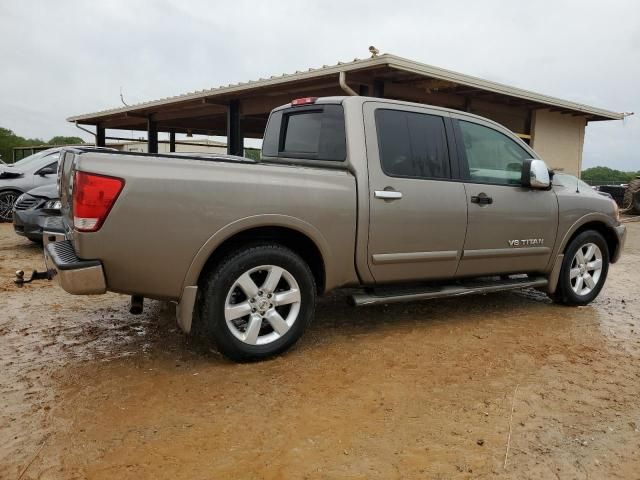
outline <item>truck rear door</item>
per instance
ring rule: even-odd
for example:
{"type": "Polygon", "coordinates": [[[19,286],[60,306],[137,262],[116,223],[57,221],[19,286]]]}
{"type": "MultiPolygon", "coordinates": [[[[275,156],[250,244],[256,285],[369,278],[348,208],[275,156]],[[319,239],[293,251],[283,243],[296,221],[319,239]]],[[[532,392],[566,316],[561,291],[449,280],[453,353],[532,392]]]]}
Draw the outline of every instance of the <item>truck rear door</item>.
{"type": "Polygon", "coordinates": [[[458,166],[451,122],[448,114],[428,107],[403,106],[381,102],[365,102],[363,106],[369,174],[369,211],[368,265],[376,283],[383,283],[451,277],[455,274],[464,244],[467,218],[467,202],[463,183],[456,180],[458,166]]]}

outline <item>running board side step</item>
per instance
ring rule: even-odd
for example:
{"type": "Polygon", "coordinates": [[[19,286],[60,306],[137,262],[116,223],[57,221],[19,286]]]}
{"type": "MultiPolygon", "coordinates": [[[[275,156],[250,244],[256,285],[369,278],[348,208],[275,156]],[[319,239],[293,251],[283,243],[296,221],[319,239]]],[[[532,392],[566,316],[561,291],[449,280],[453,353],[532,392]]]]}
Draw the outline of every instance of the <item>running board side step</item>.
{"type": "Polygon", "coordinates": [[[483,294],[495,292],[534,287],[538,288],[548,286],[548,279],[543,277],[534,277],[532,278],[521,278],[490,281],[479,281],[440,286],[441,287],[429,287],[421,291],[414,289],[408,290],[404,292],[396,288],[392,291],[386,292],[382,290],[370,293],[365,292],[353,294],[350,299],[353,305],[358,306],[406,302],[439,298],[454,297],[475,294],[483,294]]]}

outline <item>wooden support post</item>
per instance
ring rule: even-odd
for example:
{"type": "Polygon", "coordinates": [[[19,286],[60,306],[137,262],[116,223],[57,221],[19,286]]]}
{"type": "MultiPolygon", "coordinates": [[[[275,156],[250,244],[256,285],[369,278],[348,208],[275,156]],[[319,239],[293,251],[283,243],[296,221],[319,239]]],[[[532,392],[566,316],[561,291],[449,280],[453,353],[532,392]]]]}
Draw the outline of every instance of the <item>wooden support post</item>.
{"type": "Polygon", "coordinates": [[[384,80],[379,79],[375,79],[373,83],[373,97],[382,98],[384,97],[384,80]]]}
{"type": "Polygon", "coordinates": [[[227,111],[227,153],[231,155],[244,156],[244,141],[240,116],[240,104],[239,100],[230,100],[227,111]]]}
{"type": "Polygon", "coordinates": [[[147,140],[148,146],[148,153],[158,153],[158,132],[157,123],[150,116],[147,121],[148,127],[148,142],[147,140]]]}
{"type": "Polygon", "coordinates": [[[106,145],[106,129],[99,124],[96,127],[96,133],[95,142],[97,147],[105,147],[106,145]]]}
{"type": "Polygon", "coordinates": [[[466,98],[465,96],[464,111],[469,112],[471,112],[471,98],[467,96],[466,98]]]}
{"type": "Polygon", "coordinates": [[[169,151],[171,152],[175,152],[176,150],[176,140],[175,131],[176,130],[172,129],[169,132],[169,151]]]}

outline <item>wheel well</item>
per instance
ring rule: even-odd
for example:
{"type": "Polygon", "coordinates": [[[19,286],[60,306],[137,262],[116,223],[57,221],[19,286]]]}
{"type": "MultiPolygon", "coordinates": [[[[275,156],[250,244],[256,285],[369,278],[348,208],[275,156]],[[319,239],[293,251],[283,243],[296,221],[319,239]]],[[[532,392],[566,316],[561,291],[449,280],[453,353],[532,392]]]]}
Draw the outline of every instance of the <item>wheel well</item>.
{"type": "Polygon", "coordinates": [[[227,239],[215,249],[207,261],[200,274],[210,271],[224,258],[232,251],[238,250],[246,245],[265,242],[273,242],[285,246],[298,254],[309,266],[314,276],[319,295],[323,293],[325,286],[325,268],[323,259],[319,249],[313,241],[303,233],[286,227],[256,227],[238,233],[227,239]]]}
{"type": "Polygon", "coordinates": [[[573,239],[583,232],[589,230],[593,230],[599,232],[604,238],[607,244],[609,251],[609,258],[615,258],[615,254],[619,245],[617,237],[611,228],[602,222],[594,221],[585,224],[578,228],[571,237],[565,246],[565,252],[566,249],[573,239]]]}

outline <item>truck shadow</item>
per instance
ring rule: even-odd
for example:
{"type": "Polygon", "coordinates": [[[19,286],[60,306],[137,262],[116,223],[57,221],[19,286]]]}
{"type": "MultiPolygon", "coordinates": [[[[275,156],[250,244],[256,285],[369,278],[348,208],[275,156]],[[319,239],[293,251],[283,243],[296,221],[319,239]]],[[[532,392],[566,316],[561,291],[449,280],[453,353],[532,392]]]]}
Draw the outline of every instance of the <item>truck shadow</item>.
{"type": "MultiPolygon", "coordinates": [[[[421,336],[429,336],[434,329],[443,327],[465,331],[472,331],[477,335],[485,335],[506,322],[525,322],[529,325],[554,319],[561,315],[565,315],[572,310],[554,304],[544,293],[531,289],[520,291],[500,292],[483,295],[471,295],[462,297],[361,307],[353,307],[348,303],[349,291],[339,291],[319,299],[314,320],[292,352],[305,352],[326,347],[333,342],[337,344],[341,343],[345,338],[403,334],[410,330],[419,329],[421,336]]],[[[204,342],[192,337],[185,336],[185,345],[195,353],[226,362],[224,358],[204,342]]]]}

